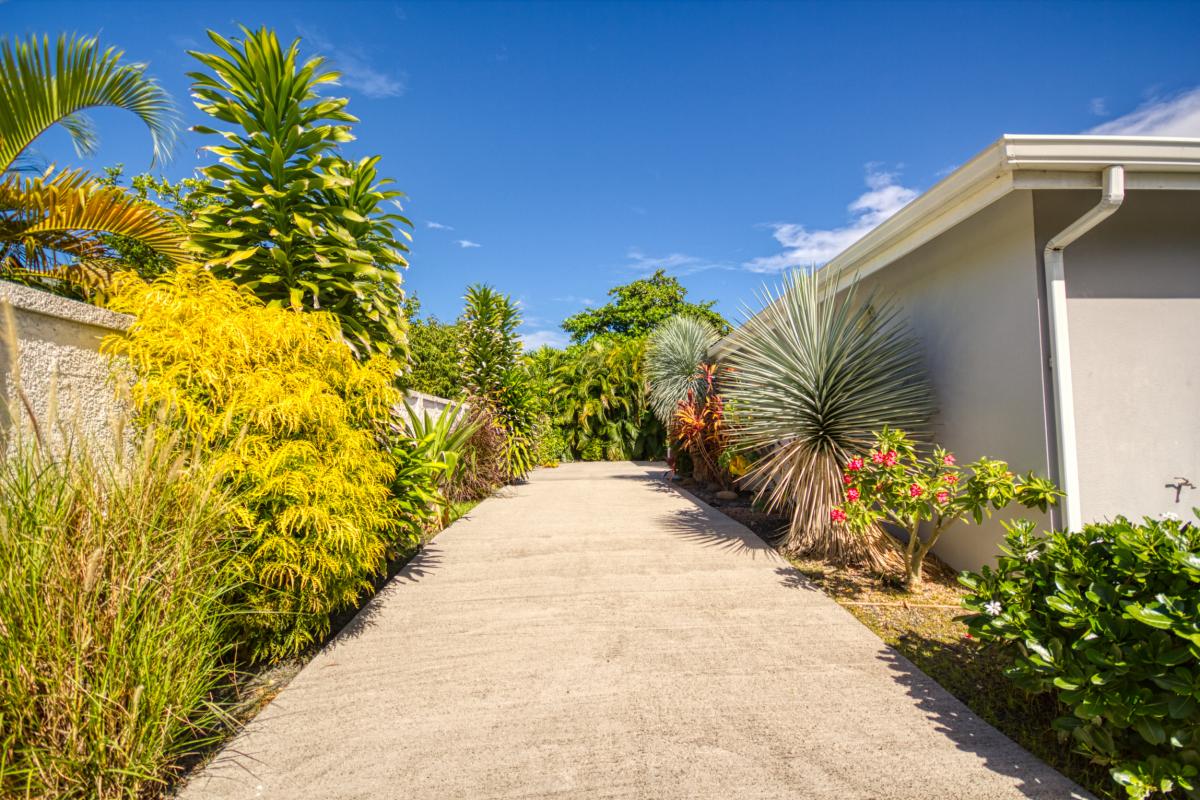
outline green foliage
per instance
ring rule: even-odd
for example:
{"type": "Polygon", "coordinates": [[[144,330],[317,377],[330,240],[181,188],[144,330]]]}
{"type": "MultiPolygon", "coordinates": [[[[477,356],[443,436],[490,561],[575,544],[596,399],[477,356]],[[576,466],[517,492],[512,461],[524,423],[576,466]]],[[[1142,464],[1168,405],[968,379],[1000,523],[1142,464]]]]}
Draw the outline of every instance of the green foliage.
{"type": "Polygon", "coordinates": [[[391,384],[398,366],[381,355],[359,364],[343,341],[333,316],[267,306],[247,292],[202,270],[187,265],[149,285],[131,276],[120,277],[114,308],[137,315],[129,332],[106,340],[106,351],[126,356],[136,376],[132,399],[144,419],[165,414],[189,442],[210,454],[237,494],[240,522],[247,530],[245,544],[236,564],[245,580],[244,613],[237,614],[238,634],[252,659],[276,659],[296,653],[328,632],[329,614],[354,604],[399,544],[411,542],[411,533],[397,523],[398,508],[391,492],[396,467],[378,440],[400,395],[391,384]]]}
{"type": "Polygon", "coordinates": [[[158,795],[166,782],[182,772],[181,762],[209,744],[222,728],[210,698],[225,674],[220,660],[229,648],[224,633],[233,574],[226,568],[233,549],[228,500],[201,461],[151,432],[119,460],[79,449],[54,458],[34,444],[17,445],[0,463],[0,735],[0,797],[73,800],[130,800],[158,795]]]}
{"type": "Polygon", "coordinates": [[[979,524],[994,511],[1002,510],[1014,502],[1045,512],[1062,495],[1050,481],[1030,473],[1022,478],[1014,475],[1004,461],[982,458],[964,468],[958,465],[954,456],[943,448],[937,446],[929,456],[922,457],[911,439],[903,431],[884,428],[876,437],[874,446],[869,453],[851,458],[847,463],[843,478],[845,497],[842,505],[831,510],[831,520],[845,523],[864,533],[885,522],[898,526],[908,535],[905,547],[906,585],[911,588],[921,584],[924,559],[946,530],[958,522],[969,519],[979,524]],[[922,525],[928,530],[922,539],[922,525]]]}
{"type": "Polygon", "coordinates": [[[94,154],[99,140],[86,111],[98,107],[122,109],[138,116],[150,132],[156,160],[166,157],[175,139],[177,120],[171,101],[158,84],[144,74],[144,65],[122,63],[123,53],[111,48],[101,51],[95,39],[61,36],[53,46],[47,37],[15,42],[0,38],[0,276],[69,296],[87,298],[103,289],[112,271],[113,253],[107,246],[107,236],[119,236],[136,241],[169,263],[184,259],[182,230],[157,207],[97,182],[86,171],[49,168],[39,175],[21,175],[32,166],[25,154],[32,143],[50,128],[60,126],[69,134],[79,156],[94,154]]]}
{"type": "MultiPolygon", "coordinates": [[[[420,474],[425,506],[442,525],[448,524],[452,508],[450,499],[453,487],[464,469],[468,466],[467,449],[479,423],[471,418],[469,412],[461,405],[450,405],[439,414],[433,416],[426,410],[418,411],[404,402],[404,422],[411,451],[428,470],[432,480],[426,491],[425,473],[420,474]]],[[[398,471],[396,484],[402,494],[415,494],[406,487],[411,483],[405,480],[402,471],[398,471]]]]}
{"type": "Polygon", "coordinates": [[[973,592],[964,603],[973,613],[965,619],[973,634],[986,642],[1000,642],[1012,659],[1007,675],[1025,691],[1053,694],[1067,713],[1053,724],[1082,753],[1109,767],[1114,781],[1133,799],[1161,793],[1173,797],[1200,797],[1200,528],[1174,520],[1145,519],[1140,525],[1121,517],[1111,522],[1086,526],[1081,532],[1036,535],[1031,522],[1009,524],[1004,552],[995,568],[966,574],[959,580],[973,592]]]}
{"type": "Polygon", "coordinates": [[[415,295],[409,294],[405,302],[406,317],[408,321],[409,368],[399,379],[400,388],[421,392],[448,399],[455,399],[463,394],[464,389],[460,371],[461,361],[458,350],[461,333],[458,324],[440,322],[435,316],[419,317],[420,304],[415,295]]]}
{"type": "MultiPolygon", "coordinates": [[[[139,202],[163,208],[183,226],[204,204],[200,190],[204,187],[204,182],[194,178],[185,178],[175,182],[146,173],[132,176],[126,192],[139,202]]],[[[116,234],[104,234],[100,238],[122,270],[129,270],[147,280],[152,280],[176,268],[176,262],[138,239],[116,234]]],[[[124,182],[122,165],[105,168],[103,177],[97,179],[97,184],[106,187],[121,188],[124,182]]]]}
{"type": "Polygon", "coordinates": [[[528,373],[520,362],[521,344],[517,331],[521,321],[519,311],[512,299],[489,286],[477,284],[468,288],[460,326],[461,377],[471,405],[486,408],[490,413],[490,423],[497,426],[503,435],[507,479],[519,479],[534,467],[534,431],[537,421],[539,400],[530,384],[528,373]]]}
{"type": "Polygon", "coordinates": [[[336,318],[345,337],[361,360],[373,353],[399,357],[405,352],[400,269],[405,266],[406,243],[397,238],[396,225],[412,226],[406,218],[384,210],[402,196],[376,175],[377,156],[350,163],[338,155],[338,146],[353,139],[350,126],[357,120],[345,111],[347,99],[320,96],[318,87],[335,81],[339,74],[323,69],[323,58],[315,57],[301,63],[296,40],[285,51],[272,31],[242,29],[243,39],[230,41],[209,31],[220,54],[191,53],[209,72],[189,73],[197,107],[228,129],[195,126],[194,131],[222,136],[226,143],[207,147],[220,161],[201,170],[210,183],[201,188],[205,202],[191,224],[192,239],[214,272],[249,288],[272,306],[328,311],[336,318]]]}
{"type": "Polygon", "coordinates": [[[766,292],[763,309],[733,335],[727,364],[730,372],[724,389],[733,417],[733,443],[740,451],[761,453],[743,480],[760,491],[770,509],[792,508],[792,518],[786,548],[838,561],[883,564],[887,542],[854,534],[845,526],[834,524],[829,513],[841,496],[842,466],[855,454],[871,448],[875,432],[890,424],[923,434],[933,411],[932,390],[926,378],[918,343],[892,304],[869,297],[861,303],[853,288],[825,298],[819,274],[793,273],[776,293],[766,292]]]}
{"type": "Polygon", "coordinates": [[[669,427],[681,402],[686,401],[690,393],[694,401],[704,402],[708,384],[701,367],[709,361],[709,353],[719,340],[719,334],[707,321],[687,316],[676,316],[668,319],[655,328],[649,337],[646,350],[645,368],[650,406],[660,421],[669,427]]]}
{"type": "Polygon", "coordinates": [[[690,303],[686,301],[686,290],[676,278],[667,276],[661,268],[650,277],[612,288],[607,294],[614,300],[601,307],[586,310],[564,320],[562,326],[576,344],[583,343],[595,337],[610,335],[626,338],[640,338],[650,333],[654,328],[672,317],[681,315],[705,321],[722,336],[731,331],[728,322],[712,309],[716,301],[690,303]]]}
{"type": "Polygon", "coordinates": [[[654,459],[662,456],[665,445],[665,430],[649,409],[642,374],[645,340],[604,337],[568,350],[555,368],[552,392],[554,422],[563,433],[566,446],[573,458],[588,460],[654,459]]]}

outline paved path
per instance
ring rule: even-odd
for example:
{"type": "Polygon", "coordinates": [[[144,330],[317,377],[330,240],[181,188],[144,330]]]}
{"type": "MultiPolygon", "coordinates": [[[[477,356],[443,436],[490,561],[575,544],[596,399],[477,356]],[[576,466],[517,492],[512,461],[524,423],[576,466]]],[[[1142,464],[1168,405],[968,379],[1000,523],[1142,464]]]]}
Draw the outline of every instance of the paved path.
{"type": "Polygon", "coordinates": [[[448,530],[378,596],[183,793],[184,800],[377,798],[414,800],[456,798],[720,798],[884,798],[888,800],[1087,797],[1073,785],[989,727],[792,570],[748,530],[662,484],[662,468],[619,463],[562,465],[488,500],[448,530]]]}

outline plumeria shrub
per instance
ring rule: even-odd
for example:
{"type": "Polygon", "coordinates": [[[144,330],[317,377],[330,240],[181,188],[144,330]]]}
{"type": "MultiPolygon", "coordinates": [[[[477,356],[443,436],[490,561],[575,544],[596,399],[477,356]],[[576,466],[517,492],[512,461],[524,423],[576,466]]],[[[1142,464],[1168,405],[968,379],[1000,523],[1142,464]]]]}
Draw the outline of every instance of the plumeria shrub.
{"type": "Polygon", "coordinates": [[[1108,766],[1114,779],[1130,797],[1200,797],[1200,528],[1171,519],[1132,522],[1121,517],[1111,522],[1086,526],[1081,532],[1036,535],[1030,522],[1009,524],[1004,553],[996,566],[959,578],[973,592],[964,603],[974,613],[964,619],[973,634],[982,641],[1001,643],[1013,659],[1007,675],[1028,692],[1055,694],[1066,714],[1053,724],[1082,753],[1108,766]]]}
{"type": "Polygon", "coordinates": [[[1016,476],[1004,461],[982,458],[963,468],[953,454],[937,446],[930,455],[922,455],[910,437],[902,431],[885,428],[875,435],[875,446],[866,455],[857,455],[848,461],[843,474],[844,502],[831,510],[831,520],[865,532],[883,523],[900,527],[907,535],[904,551],[906,585],[912,588],[921,584],[924,559],[946,530],[967,518],[977,524],[993,512],[1015,503],[1044,511],[1061,495],[1050,481],[1030,473],[1023,477],[1016,476]]]}

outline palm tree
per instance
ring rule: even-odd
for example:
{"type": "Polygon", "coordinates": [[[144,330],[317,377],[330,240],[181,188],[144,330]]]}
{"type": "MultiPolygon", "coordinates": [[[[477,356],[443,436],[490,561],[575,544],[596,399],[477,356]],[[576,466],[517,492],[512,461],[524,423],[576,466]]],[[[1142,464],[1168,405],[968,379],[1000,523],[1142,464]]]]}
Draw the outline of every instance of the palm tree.
{"type": "Polygon", "coordinates": [[[85,111],[98,107],[120,108],[135,113],[150,130],[156,163],[168,154],[176,136],[177,120],[171,100],[157,82],[145,75],[143,64],[121,63],[123,52],[110,48],[102,51],[95,39],[63,36],[52,45],[48,37],[32,37],[27,41],[0,40],[0,275],[53,288],[102,279],[110,272],[114,262],[101,237],[115,235],[136,239],[174,262],[185,260],[183,228],[156,206],[135,199],[118,188],[101,186],[87,171],[51,168],[31,176],[27,149],[46,130],[60,124],[69,134],[80,157],[95,153],[99,140],[85,111]]]}

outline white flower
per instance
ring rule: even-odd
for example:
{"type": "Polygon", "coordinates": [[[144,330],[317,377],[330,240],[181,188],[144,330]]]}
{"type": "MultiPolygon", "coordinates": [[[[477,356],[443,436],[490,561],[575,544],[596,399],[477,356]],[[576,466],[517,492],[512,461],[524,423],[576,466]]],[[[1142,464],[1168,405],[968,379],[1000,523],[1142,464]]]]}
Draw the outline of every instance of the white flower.
{"type": "Polygon", "coordinates": [[[990,616],[998,616],[1002,610],[1001,602],[994,600],[988,602],[984,605],[984,609],[990,616]]]}
{"type": "Polygon", "coordinates": [[[1166,521],[1176,521],[1180,520],[1180,516],[1173,512],[1164,512],[1160,515],[1160,519],[1166,521]]]}
{"type": "Polygon", "coordinates": [[[1028,562],[1032,562],[1036,561],[1039,555],[1036,549],[1030,549],[1024,556],[1024,560],[1028,562]]]}

